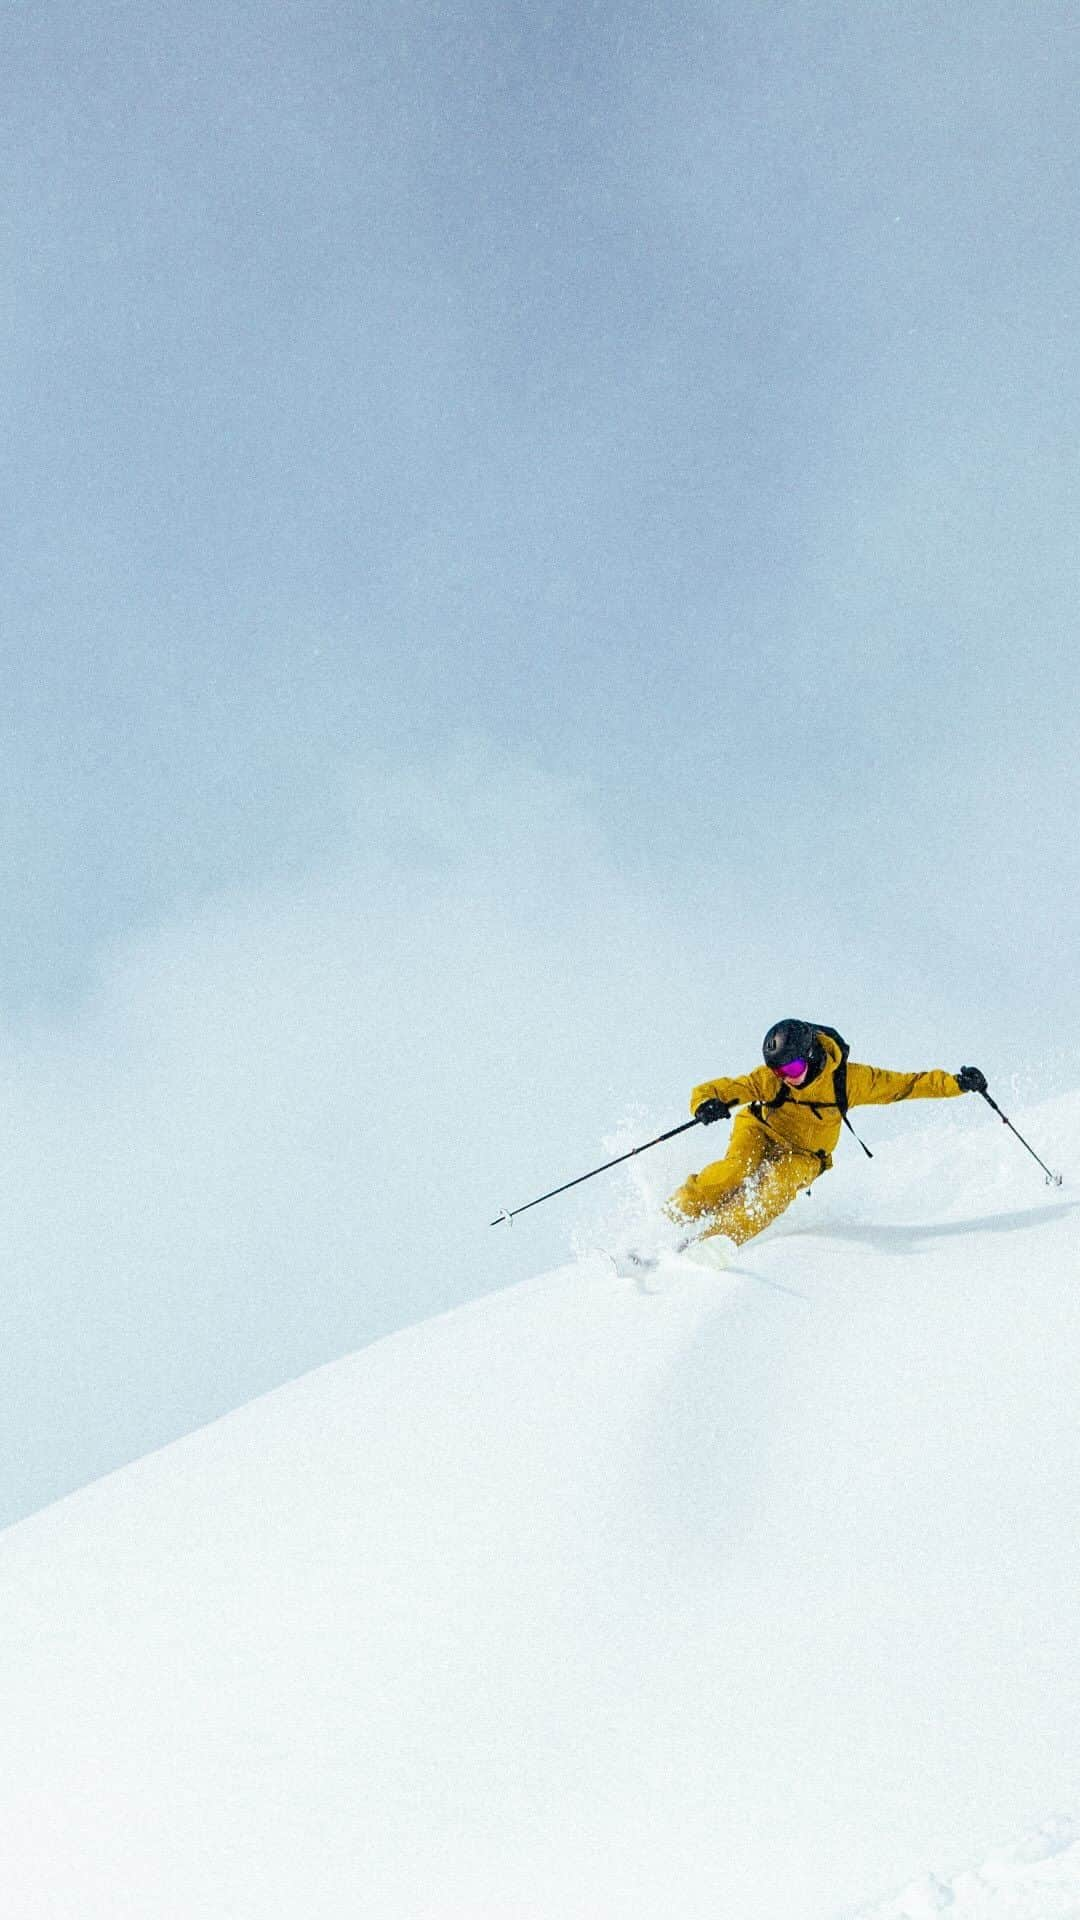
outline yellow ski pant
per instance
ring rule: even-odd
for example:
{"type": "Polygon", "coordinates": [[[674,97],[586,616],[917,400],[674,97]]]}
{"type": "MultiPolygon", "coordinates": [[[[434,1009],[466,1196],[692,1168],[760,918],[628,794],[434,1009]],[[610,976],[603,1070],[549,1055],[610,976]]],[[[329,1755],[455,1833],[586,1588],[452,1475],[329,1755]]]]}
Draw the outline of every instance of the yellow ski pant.
{"type": "Polygon", "coordinates": [[[740,1115],[735,1119],[726,1156],[691,1176],[666,1204],[669,1215],[679,1221],[707,1219],[702,1238],[721,1233],[740,1244],[761,1232],[825,1169],[815,1154],[788,1148],[773,1140],[754,1118],[740,1115]]]}

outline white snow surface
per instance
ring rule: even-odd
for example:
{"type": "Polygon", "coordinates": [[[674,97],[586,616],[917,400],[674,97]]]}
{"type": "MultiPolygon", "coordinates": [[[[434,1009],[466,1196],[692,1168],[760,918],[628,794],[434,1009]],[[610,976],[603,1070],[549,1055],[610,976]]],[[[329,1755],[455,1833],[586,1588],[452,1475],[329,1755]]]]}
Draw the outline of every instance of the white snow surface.
{"type": "Polygon", "coordinates": [[[953,1920],[1076,1920],[1080,1912],[1080,1817],[1057,1817],[1044,1822],[1021,1842],[995,1851],[978,1871],[964,1872],[947,1884],[931,1872],[899,1896],[864,1912],[858,1920],[931,1920],[944,1912],[953,1920]]]}
{"type": "Polygon", "coordinates": [[[564,1268],[416,1327],[303,1379],[26,1521],[0,1537],[0,1771],[4,1825],[0,1907],[6,1920],[698,1920],[924,1920],[1078,1920],[1080,1908],[1080,1490],[1080,1094],[1013,1116],[1067,1180],[1055,1190],[991,1114],[928,1106],[869,1163],[855,1150],[724,1276],[688,1271],[646,1294],[588,1249],[564,1268]]]}

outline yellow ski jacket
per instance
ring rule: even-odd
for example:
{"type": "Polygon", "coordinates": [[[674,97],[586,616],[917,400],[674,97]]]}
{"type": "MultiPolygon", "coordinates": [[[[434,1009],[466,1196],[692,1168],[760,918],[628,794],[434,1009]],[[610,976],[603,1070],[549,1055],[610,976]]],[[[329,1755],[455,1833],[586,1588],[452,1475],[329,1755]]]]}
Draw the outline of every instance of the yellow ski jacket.
{"type": "MultiPolygon", "coordinates": [[[[839,1139],[842,1123],[833,1080],[842,1060],[839,1047],[827,1034],[817,1033],[827,1063],[815,1079],[793,1089],[765,1064],[742,1077],[716,1079],[696,1087],[691,1096],[691,1112],[709,1098],[750,1108],[750,1114],[738,1116],[738,1124],[756,1124],[778,1145],[815,1156],[827,1167],[839,1139]]],[[[859,1064],[849,1059],[847,1066],[847,1106],[889,1104],[910,1099],[954,1097],[962,1092],[953,1073],[937,1069],[914,1073],[901,1073],[859,1064]]]]}

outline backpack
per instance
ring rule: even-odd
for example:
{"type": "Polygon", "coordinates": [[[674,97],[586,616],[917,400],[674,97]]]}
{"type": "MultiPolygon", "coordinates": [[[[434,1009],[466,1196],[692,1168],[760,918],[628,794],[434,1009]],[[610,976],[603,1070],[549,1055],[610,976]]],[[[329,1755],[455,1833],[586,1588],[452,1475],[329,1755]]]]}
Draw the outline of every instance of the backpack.
{"type": "Polygon", "coordinates": [[[840,1049],[841,1057],[840,1062],[834,1073],[834,1089],[836,1096],[836,1105],[843,1123],[862,1148],[867,1157],[873,1158],[871,1151],[856,1133],[848,1118],[847,1085],[847,1069],[850,1047],[836,1029],[821,1025],[815,1025],[815,1031],[827,1035],[840,1049]]]}

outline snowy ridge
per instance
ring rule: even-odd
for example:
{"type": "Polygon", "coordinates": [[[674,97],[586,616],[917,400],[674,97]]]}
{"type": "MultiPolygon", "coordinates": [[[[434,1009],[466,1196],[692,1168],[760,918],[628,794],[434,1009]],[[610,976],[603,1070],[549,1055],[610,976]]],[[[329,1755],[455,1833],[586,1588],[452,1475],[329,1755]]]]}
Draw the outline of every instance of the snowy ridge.
{"type": "MultiPolygon", "coordinates": [[[[1075,1183],[1051,1192],[1005,1130],[934,1110],[866,1167],[851,1156],[725,1277],[689,1274],[665,1293],[645,1296],[594,1255],[387,1340],[304,1378],[0,1536],[0,1727],[6,1913],[26,1920],[607,1920],[830,1920],[892,1897],[873,1920],[914,1920],[934,1897],[970,1920],[1045,1920],[1071,1912],[1072,1829],[1050,1828],[1043,1858],[999,1856],[978,1875],[921,1884],[1075,1802],[1080,1787],[1079,1494],[1080,1216],[1075,1183]]],[[[1016,1116],[1052,1163],[1080,1167],[1080,1095],[1016,1116]]]]}
{"type": "Polygon", "coordinates": [[[857,1920],[931,1920],[944,1912],[953,1920],[1076,1920],[1080,1913],[1080,1815],[1051,1818],[1014,1846],[997,1850],[978,1871],[965,1872],[947,1884],[930,1874],[897,1898],[863,1911],[857,1920]]]}

